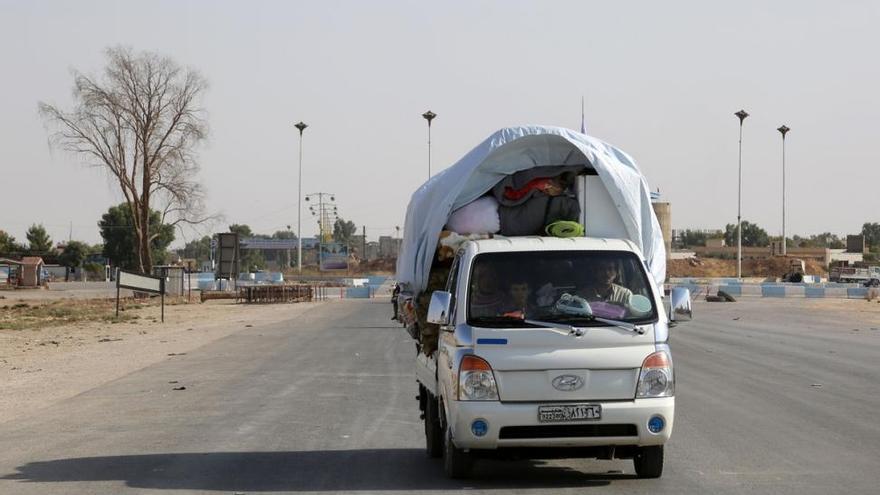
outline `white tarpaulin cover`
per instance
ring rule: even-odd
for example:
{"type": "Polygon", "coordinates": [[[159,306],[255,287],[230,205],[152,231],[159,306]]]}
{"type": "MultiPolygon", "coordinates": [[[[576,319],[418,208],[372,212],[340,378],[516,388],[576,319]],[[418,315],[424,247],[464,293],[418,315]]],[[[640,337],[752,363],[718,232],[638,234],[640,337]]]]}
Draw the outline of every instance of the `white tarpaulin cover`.
{"type": "Polygon", "coordinates": [[[594,169],[618,210],[628,236],[642,251],[648,268],[658,285],[665,281],[666,255],[660,226],[651,205],[650,190],[644,177],[631,157],[622,151],[598,139],[565,128],[548,126],[519,126],[499,130],[450,167],[431,178],[413,193],[407,209],[403,242],[397,262],[397,279],[416,291],[424,291],[440,233],[450,213],[480,197],[505,177],[519,171],[535,167],[584,164],[594,169]]]}

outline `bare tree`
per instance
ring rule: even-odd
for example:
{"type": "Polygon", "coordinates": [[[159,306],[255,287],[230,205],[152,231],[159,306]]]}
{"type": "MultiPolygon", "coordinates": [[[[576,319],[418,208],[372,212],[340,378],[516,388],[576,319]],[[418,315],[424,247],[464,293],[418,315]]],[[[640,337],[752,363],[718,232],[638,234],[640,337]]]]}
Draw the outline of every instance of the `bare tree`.
{"type": "Polygon", "coordinates": [[[203,110],[199,107],[201,95],[207,87],[207,81],[195,70],[181,67],[169,58],[152,53],[134,52],[127,48],[117,47],[107,49],[107,64],[100,79],[74,71],[74,108],[69,112],[43,102],[38,103],[40,114],[52,129],[51,140],[58,147],[82,157],[91,165],[104,168],[117,183],[131,210],[139,269],[146,274],[152,269],[150,242],[158,234],[149,230],[151,206],[162,213],[163,224],[195,224],[208,220],[204,215],[203,190],[195,178],[199,168],[194,150],[206,136],[207,126],[203,110]]]}

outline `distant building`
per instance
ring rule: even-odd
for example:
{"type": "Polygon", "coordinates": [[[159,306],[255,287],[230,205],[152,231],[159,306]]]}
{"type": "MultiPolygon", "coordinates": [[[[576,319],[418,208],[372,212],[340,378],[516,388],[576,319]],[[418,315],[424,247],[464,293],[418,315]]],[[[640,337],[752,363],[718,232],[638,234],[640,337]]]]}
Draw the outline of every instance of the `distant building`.
{"type": "Polygon", "coordinates": [[[19,282],[19,286],[24,287],[36,287],[42,284],[42,272],[43,262],[42,258],[27,256],[22,259],[21,264],[21,274],[19,282]]]}
{"type": "Polygon", "coordinates": [[[379,258],[379,243],[375,241],[370,241],[366,243],[366,247],[365,260],[373,260],[379,258]]]}
{"type": "Polygon", "coordinates": [[[706,248],[722,248],[726,246],[726,242],[724,238],[720,237],[721,238],[706,238],[706,248]]]}
{"type": "Polygon", "coordinates": [[[380,236],[378,243],[379,244],[378,255],[381,258],[396,258],[398,255],[400,247],[400,239],[394,238],[390,236],[380,236]]]}

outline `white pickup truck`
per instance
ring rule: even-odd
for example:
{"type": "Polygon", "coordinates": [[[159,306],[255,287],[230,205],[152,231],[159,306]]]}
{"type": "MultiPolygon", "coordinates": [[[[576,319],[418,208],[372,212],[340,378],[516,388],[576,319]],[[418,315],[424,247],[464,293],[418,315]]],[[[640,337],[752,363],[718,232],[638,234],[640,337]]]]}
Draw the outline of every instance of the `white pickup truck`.
{"type": "MultiPolygon", "coordinates": [[[[663,468],[663,447],[673,429],[675,376],[668,341],[669,329],[660,294],[650,281],[637,248],[631,242],[615,239],[526,237],[467,242],[456,255],[447,290],[433,292],[427,320],[441,326],[439,349],[432,357],[419,354],[416,367],[428,452],[444,458],[445,471],[452,477],[466,476],[475,457],[560,457],[633,458],[636,473],[642,477],[659,477],[663,468]],[[538,289],[547,305],[526,308],[523,315],[504,315],[505,309],[517,308],[515,301],[493,303],[492,292],[500,290],[497,273],[518,270],[515,285],[538,289]]],[[[689,315],[689,300],[685,294],[678,302],[680,312],[689,315]]]]}
{"type": "Polygon", "coordinates": [[[499,130],[453,166],[434,177],[412,195],[396,274],[402,288],[398,303],[402,320],[417,341],[416,373],[428,455],[443,458],[446,474],[455,478],[468,476],[475,458],[568,458],[633,459],[636,475],[647,478],[662,476],[665,444],[674,426],[675,376],[668,335],[674,319],[691,319],[690,295],[686,289],[676,289],[664,300],[665,250],[644,177],[628,155],[602,141],[565,129],[538,125],[499,130]],[[535,178],[558,172],[558,165],[577,177],[566,184],[566,192],[579,203],[581,229],[573,227],[555,236],[492,234],[492,238],[469,239],[457,244],[453,253],[442,252],[437,243],[451,212],[498,191],[498,184],[535,184],[535,178]]]}

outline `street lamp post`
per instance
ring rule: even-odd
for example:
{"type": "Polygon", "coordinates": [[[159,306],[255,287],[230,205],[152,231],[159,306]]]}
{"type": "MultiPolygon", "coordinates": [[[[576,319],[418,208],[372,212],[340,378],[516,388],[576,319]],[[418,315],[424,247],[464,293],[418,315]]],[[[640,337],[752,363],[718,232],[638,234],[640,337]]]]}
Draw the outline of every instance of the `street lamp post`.
{"type": "Polygon", "coordinates": [[[777,129],[782,134],[782,255],[786,256],[787,252],[786,243],[785,216],[785,137],[790,128],[785,125],[783,125],[777,129]]]}
{"type": "Polygon", "coordinates": [[[742,109],[734,114],[739,118],[740,123],[739,140],[739,170],[738,193],[737,235],[737,278],[742,279],[742,234],[741,211],[742,174],[742,132],[744,119],[750,115],[742,109]]]}
{"type": "Polygon", "coordinates": [[[309,126],[301,121],[294,126],[299,130],[300,136],[299,159],[298,195],[298,219],[297,228],[298,246],[297,253],[298,251],[297,268],[300,275],[302,271],[302,246],[301,223],[302,188],[302,155],[303,131],[309,126]]]}
{"type": "Polygon", "coordinates": [[[431,176],[431,121],[438,116],[435,113],[429,110],[421,115],[427,120],[428,126],[428,180],[431,176]]]}

